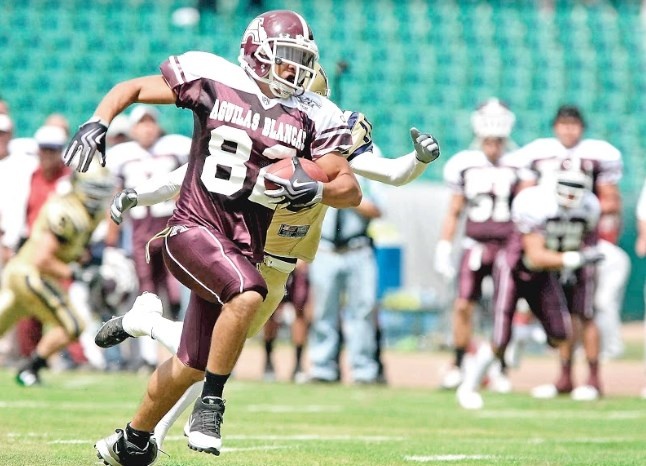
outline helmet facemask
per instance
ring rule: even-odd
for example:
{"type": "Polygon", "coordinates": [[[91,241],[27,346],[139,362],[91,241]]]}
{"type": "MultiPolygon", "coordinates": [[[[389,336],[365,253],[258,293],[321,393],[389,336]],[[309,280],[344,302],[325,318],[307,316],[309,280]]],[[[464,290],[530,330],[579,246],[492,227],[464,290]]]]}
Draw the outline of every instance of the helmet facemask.
{"type": "Polygon", "coordinates": [[[267,65],[269,70],[266,76],[258,76],[254,73],[255,77],[260,81],[268,84],[272,93],[277,97],[285,99],[295,95],[299,95],[306,91],[316,73],[314,67],[318,58],[318,51],[316,45],[312,42],[304,39],[280,38],[268,38],[261,45],[254,54],[258,61],[267,65]],[[280,65],[290,65],[295,72],[292,78],[282,78],[277,70],[280,65]]]}
{"type": "Polygon", "coordinates": [[[559,205],[567,209],[571,209],[579,207],[583,200],[585,193],[589,188],[589,178],[583,171],[563,170],[557,174],[556,183],[556,196],[559,205]]]}

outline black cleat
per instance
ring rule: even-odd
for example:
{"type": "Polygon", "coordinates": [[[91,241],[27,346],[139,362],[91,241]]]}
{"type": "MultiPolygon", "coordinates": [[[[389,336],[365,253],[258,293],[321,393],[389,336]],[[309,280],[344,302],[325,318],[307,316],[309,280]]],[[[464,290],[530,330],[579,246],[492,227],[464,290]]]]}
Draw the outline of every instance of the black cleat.
{"type": "Polygon", "coordinates": [[[155,439],[151,438],[143,450],[127,440],[125,433],[122,429],[117,429],[115,433],[106,438],[99,440],[96,444],[97,456],[105,465],[112,466],[151,466],[155,461],[158,453],[158,449],[155,439]]]}
{"type": "Polygon", "coordinates": [[[188,445],[191,449],[202,452],[213,454],[219,456],[222,443],[220,429],[223,422],[223,416],[225,409],[225,401],[217,397],[205,397],[206,402],[199,398],[197,399],[192,413],[189,419],[188,445]]]}
{"type": "Polygon", "coordinates": [[[118,317],[113,317],[102,325],[95,337],[95,344],[102,348],[109,348],[117,345],[129,338],[133,337],[123,329],[123,316],[118,317]]]}

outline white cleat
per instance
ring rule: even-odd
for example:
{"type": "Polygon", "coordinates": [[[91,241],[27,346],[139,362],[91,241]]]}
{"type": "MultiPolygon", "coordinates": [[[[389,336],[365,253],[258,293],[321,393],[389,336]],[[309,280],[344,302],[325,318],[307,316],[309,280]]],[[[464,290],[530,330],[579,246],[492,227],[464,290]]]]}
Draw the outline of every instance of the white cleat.
{"type": "Polygon", "coordinates": [[[510,380],[505,374],[499,373],[494,376],[490,376],[488,386],[489,390],[496,393],[503,394],[509,394],[512,390],[512,385],[510,380]]]}
{"type": "Polygon", "coordinates": [[[589,385],[585,385],[575,388],[571,393],[571,398],[576,401],[594,401],[600,399],[600,394],[597,388],[593,386],[589,385]]]}
{"type": "Polygon", "coordinates": [[[131,309],[124,314],[122,322],[123,330],[133,337],[151,336],[152,326],[154,319],[163,314],[163,307],[161,299],[154,293],[145,292],[137,297],[131,309]]]}
{"type": "Polygon", "coordinates": [[[455,389],[459,387],[463,380],[463,375],[461,369],[453,365],[443,376],[441,382],[441,388],[451,390],[455,389]]]}
{"type": "Polygon", "coordinates": [[[482,396],[476,391],[467,388],[462,385],[456,390],[456,397],[459,404],[463,409],[472,410],[477,410],[482,409],[484,404],[482,396]]]}
{"type": "Polygon", "coordinates": [[[555,385],[551,384],[545,384],[533,388],[531,391],[531,397],[539,399],[552,399],[557,397],[558,391],[555,385]]]}

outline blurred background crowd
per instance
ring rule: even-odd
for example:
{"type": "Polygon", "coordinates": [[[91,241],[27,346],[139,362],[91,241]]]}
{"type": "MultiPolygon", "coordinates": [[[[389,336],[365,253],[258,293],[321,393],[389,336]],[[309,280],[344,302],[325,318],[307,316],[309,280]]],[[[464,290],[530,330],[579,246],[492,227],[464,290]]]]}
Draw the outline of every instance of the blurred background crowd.
{"type": "MultiPolygon", "coordinates": [[[[376,333],[371,360],[353,376],[362,381],[361,371],[370,372],[369,382],[387,382],[379,352],[412,336],[419,348],[436,350],[455,347],[454,311],[455,279],[436,266],[440,241],[449,239],[454,247],[447,260],[457,262],[461,232],[443,239],[441,229],[454,191],[445,182],[445,165],[454,155],[474,143],[473,110],[495,95],[516,115],[509,147],[521,147],[538,138],[552,137],[555,114],[564,103],[577,107],[585,119],[585,136],[610,142],[620,152],[624,175],[616,182],[622,205],[613,220],[611,242],[624,252],[630,268],[614,299],[618,308],[612,319],[634,321],[643,319],[644,252],[639,250],[637,206],[645,176],[646,118],[646,13],[640,0],[534,1],[470,0],[354,1],[329,0],[199,1],[177,0],[67,1],[30,0],[3,5],[0,21],[0,161],[0,263],[7,263],[28,237],[38,213],[49,195],[60,191],[72,173],[59,159],[70,135],[112,85],[130,76],[159,73],[154,64],[187,50],[205,50],[235,61],[239,35],[252,17],[264,10],[287,8],[303,13],[313,28],[322,64],[330,77],[331,97],[340,107],[363,112],[373,124],[373,139],[385,156],[410,151],[408,128],[418,126],[438,137],[443,154],[414,184],[402,188],[365,187],[374,210],[360,213],[377,268],[369,275],[376,284],[367,304],[376,333]]],[[[140,291],[154,291],[164,298],[169,318],[181,319],[185,292],[154,257],[149,266],[144,259],[146,238],[159,231],[174,208],[172,202],[133,211],[120,229],[106,221],[96,229],[83,267],[97,266],[78,290],[69,291],[89,322],[81,338],[48,363],[64,369],[87,365],[102,370],[137,370],[153,367],[163,354],[149,338],[104,351],[93,345],[93,336],[101,321],[126,311],[140,291]]],[[[123,152],[107,159],[118,188],[130,187],[159,172],[169,172],[187,161],[192,123],[189,113],[138,105],[109,126],[108,147],[123,152]]],[[[281,335],[292,339],[296,353],[293,380],[339,381],[342,375],[333,363],[308,374],[305,348],[314,304],[310,296],[323,293],[320,283],[337,280],[322,256],[309,269],[303,264],[292,277],[284,305],[264,331],[265,379],[275,379],[273,345],[281,335]]],[[[2,363],[16,368],[33,355],[44,331],[37,319],[23,319],[0,343],[2,363]]],[[[486,333],[491,285],[485,282],[482,300],[478,298],[475,332],[486,333]]],[[[358,332],[343,333],[340,326],[327,339],[326,354],[339,353],[358,332]]],[[[620,357],[624,349],[616,334],[605,337],[605,358],[620,357]]],[[[339,291],[338,310],[353,302],[352,294],[366,289],[349,286],[339,291]]],[[[544,335],[535,327],[524,327],[528,340],[542,346],[544,335]]],[[[326,318],[340,321],[343,313],[326,318]]],[[[346,316],[357,309],[346,307],[346,316]]]]}

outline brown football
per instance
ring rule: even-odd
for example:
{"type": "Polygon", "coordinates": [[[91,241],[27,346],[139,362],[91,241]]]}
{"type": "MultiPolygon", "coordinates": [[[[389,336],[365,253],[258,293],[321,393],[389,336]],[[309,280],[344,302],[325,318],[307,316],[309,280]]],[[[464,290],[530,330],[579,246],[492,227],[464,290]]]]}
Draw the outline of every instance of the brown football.
{"type": "MultiPolygon", "coordinates": [[[[283,159],[268,166],[267,172],[284,179],[290,179],[293,174],[293,166],[291,158],[283,159]]],[[[330,180],[321,167],[311,160],[303,158],[299,158],[300,164],[308,175],[313,179],[318,181],[327,182],[330,180]]],[[[280,186],[266,179],[265,184],[266,189],[276,189],[280,186]]]]}

